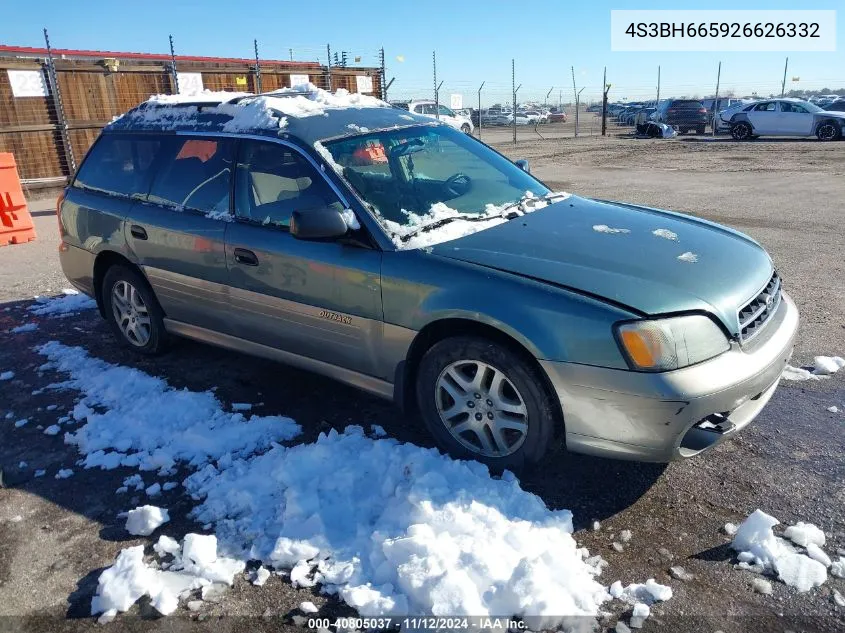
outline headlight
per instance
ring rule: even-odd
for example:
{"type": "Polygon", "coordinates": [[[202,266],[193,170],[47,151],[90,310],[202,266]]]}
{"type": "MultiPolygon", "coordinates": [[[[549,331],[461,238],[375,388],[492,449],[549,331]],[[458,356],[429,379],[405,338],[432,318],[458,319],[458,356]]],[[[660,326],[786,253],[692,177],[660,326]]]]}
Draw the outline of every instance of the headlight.
{"type": "Polygon", "coordinates": [[[668,371],[688,366],[714,357],[730,349],[730,344],[726,336],[713,320],[703,315],[686,315],[650,320],[628,322],[616,325],[617,339],[622,350],[633,368],[646,371],[668,371]]]}

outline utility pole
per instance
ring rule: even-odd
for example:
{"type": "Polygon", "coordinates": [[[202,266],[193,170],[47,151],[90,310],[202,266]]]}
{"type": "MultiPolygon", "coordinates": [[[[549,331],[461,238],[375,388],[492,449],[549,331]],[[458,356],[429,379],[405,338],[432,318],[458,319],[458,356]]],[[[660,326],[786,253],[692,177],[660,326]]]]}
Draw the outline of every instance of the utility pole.
{"type": "Polygon", "coordinates": [[[720,84],[721,65],[721,61],[719,61],[718,69],[717,74],[717,81],[715,94],[715,98],[713,104],[713,115],[711,123],[712,129],[712,137],[713,135],[715,138],[717,125],[716,119],[718,115],[719,92],[720,84]]]}
{"type": "Polygon", "coordinates": [[[516,99],[517,89],[515,86],[515,61],[512,57],[512,124],[513,140],[513,144],[516,145],[516,122],[517,104],[516,99]]]}
{"type": "Polygon", "coordinates": [[[437,120],[439,121],[439,87],[437,81],[436,53],[437,51],[433,51],[432,55],[433,65],[433,84],[434,88],[435,108],[435,115],[437,120]]]}
{"type": "Polygon", "coordinates": [[[609,90],[606,80],[606,67],[605,65],[603,76],[603,88],[602,111],[602,117],[601,132],[602,136],[606,136],[606,128],[607,106],[607,98],[609,90]]]}
{"type": "Polygon", "coordinates": [[[785,92],[785,85],[788,67],[788,57],[786,57],[785,65],[784,69],[782,85],[781,97],[783,97],[785,92]]]}
{"type": "Polygon", "coordinates": [[[484,80],[478,90],[478,138],[481,138],[482,119],[481,100],[481,92],[486,82],[484,80]]]}
{"type": "Polygon", "coordinates": [[[657,87],[657,96],[656,107],[658,107],[660,102],[660,98],[661,78],[661,67],[659,64],[658,68],[657,87]]]}

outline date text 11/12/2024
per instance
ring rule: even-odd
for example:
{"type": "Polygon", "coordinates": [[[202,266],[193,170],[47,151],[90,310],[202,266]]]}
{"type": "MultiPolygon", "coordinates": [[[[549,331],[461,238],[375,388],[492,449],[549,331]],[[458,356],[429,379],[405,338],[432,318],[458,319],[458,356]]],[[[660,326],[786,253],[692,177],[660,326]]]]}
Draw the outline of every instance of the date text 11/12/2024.
{"type": "Polygon", "coordinates": [[[478,617],[459,616],[455,617],[429,616],[420,616],[416,617],[347,617],[329,618],[308,618],[307,623],[308,629],[327,630],[331,627],[341,630],[363,629],[368,630],[385,630],[395,628],[403,630],[429,630],[433,631],[452,630],[527,630],[529,625],[525,622],[505,617],[482,616],[478,617]]]}

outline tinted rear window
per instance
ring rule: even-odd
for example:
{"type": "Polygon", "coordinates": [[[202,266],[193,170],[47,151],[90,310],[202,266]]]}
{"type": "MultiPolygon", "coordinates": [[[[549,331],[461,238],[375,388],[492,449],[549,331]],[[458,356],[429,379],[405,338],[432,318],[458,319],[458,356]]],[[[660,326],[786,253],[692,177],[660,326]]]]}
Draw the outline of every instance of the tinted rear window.
{"type": "Polygon", "coordinates": [[[136,195],[146,195],[149,184],[153,162],[161,146],[161,139],[153,137],[136,137],[120,135],[104,134],[96,143],[83,163],[74,181],[74,185],[115,195],[131,196],[136,195]]]}
{"type": "Polygon", "coordinates": [[[229,197],[233,159],[233,144],[231,140],[218,138],[170,137],[165,142],[162,152],[162,158],[149,194],[149,200],[159,204],[217,214],[229,212],[229,197]]]}

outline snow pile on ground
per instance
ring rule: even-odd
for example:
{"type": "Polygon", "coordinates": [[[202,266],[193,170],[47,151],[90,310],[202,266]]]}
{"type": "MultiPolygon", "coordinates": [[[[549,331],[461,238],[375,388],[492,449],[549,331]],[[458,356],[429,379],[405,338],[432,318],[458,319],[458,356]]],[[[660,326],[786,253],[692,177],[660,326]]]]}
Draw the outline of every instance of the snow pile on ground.
{"type": "Polygon", "coordinates": [[[787,365],[784,370],[782,376],[785,379],[795,381],[816,380],[830,376],[845,367],[845,361],[842,357],[836,356],[831,357],[825,356],[816,356],[811,369],[800,368],[787,365]]]}
{"type": "Polygon", "coordinates": [[[649,605],[659,601],[666,601],[672,598],[673,593],[671,588],[658,583],[653,578],[647,580],[646,583],[632,583],[626,586],[622,585],[621,581],[616,581],[609,588],[610,597],[621,599],[629,604],[634,605],[641,603],[649,605]]]}
{"type": "Polygon", "coordinates": [[[251,460],[238,460],[222,472],[210,464],[184,481],[188,491],[203,501],[192,513],[199,522],[216,524],[218,535],[230,555],[254,558],[277,567],[292,568],[291,579],[295,585],[310,586],[320,583],[326,593],[336,593],[363,615],[448,613],[455,615],[510,614],[537,617],[536,626],[549,627],[562,623],[560,615],[596,615],[599,605],[608,598],[604,587],[595,580],[598,570],[583,561],[572,536],[571,512],[548,510],[539,498],[522,490],[512,475],[494,481],[479,463],[454,461],[434,450],[388,440],[367,439],[361,427],[348,427],[344,433],[322,434],[314,444],[275,448],[251,460]]]}
{"type": "Polygon", "coordinates": [[[549,205],[567,199],[571,194],[564,192],[557,192],[543,198],[538,198],[532,192],[527,191],[519,206],[514,206],[517,201],[500,205],[487,204],[483,212],[475,214],[458,211],[441,202],[436,203],[431,206],[428,213],[421,215],[403,210],[407,218],[407,222],[401,223],[381,218],[381,222],[391,234],[391,239],[398,248],[404,250],[415,249],[431,246],[452,240],[504,223],[509,220],[503,217],[495,217],[506,209],[520,215],[541,209],[549,205]],[[441,226],[420,233],[409,239],[403,239],[424,226],[446,220],[450,220],[441,226]]]}
{"type": "Polygon", "coordinates": [[[244,562],[218,556],[216,537],[188,533],[181,547],[172,539],[162,536],[155,549],[160,556],[172,555],[173,560],[165,570],[144,562],[144,546],[140,545],[122,550],[113,565],[100,575],[96,595],[92,598],[91,611],[92,615],[102,614],[100,621],[110,621],[119,612],[126,612],[140,597],[149,596],[153,607],[163,615],[168,615],[177,609],[179,599],[193,590],[209,586],[213,583],[233,584],[234,576],[244,570],[244,562]]]}
{"type": "MultiPolygon", "coordinates": [[[[51,342],[36,349],[50,360],[44,367],[68,373],[71,379],[53,387],[78,389],[84,394],[73,413],[86,424],[66,438],[84,454],[86,465],[107,468],[123,464],[143,470],[169,471],[176,461],[195,470],[181,483],[198,503],[191,516],[216,531],[214,536],[187,535],[182,545],[162,535],[153,549],[163,561],[145,561],[142,546],[125,549],[101,576],[91,610],[108,620],[146,594],[160,613],[171,613],[192,589],[213,593],[245,569],[245,561],[259,559],[265,567],[288,568],[294,586],[321,586],[324,593],[335,594],[363,615],[433,614],[511,616],[523,617],[533,631],[565,624],[572,618],[595,617],[610,594],[597,579],[607,562],[575,544],[570,511],[548,509],[539,497],[524,491],[510,472],[495,480],[480,463],[456,461],[434,450],[366,436],[362,426],[321,434],[315,443],[284,448],[279,442],[299,434],[299,427],[287,418],[253,416],[247,421],[241,413],[224,412],[211,392],[175,391],[162,380],[90,357],[84,350],[51,342]]],[[[672,597],[671,589],[651,580],[619,589],[626,600],[647,605],[672,597]]],[[[136,533],[151,531],[167,516],[149,505],[127,513],[127,528],[136,533]]],[[[145,487],[139,474],[124,479],[122,490],[145,487]]],[[[265,573],[253,577],[260,584],[265,573]]]]}
{"type": "Polygon", "coordinates": [[[833,357],[821,356],[815,356],[813,364],[813,374],[818,375],[830,375],[835,373],[844,367],[845,367],[845,359],[838,356],[833,357]]]}
{"type": "Polygon", "coordinates": [[[811,555],[801,553],[784,539],[774,535],[772,528],[779,524],[778,520],[758,509],[741,524],[732,541],[731,548],[737,551],[740,564],[754,565],[764,572],[777,576],[782,582],[804,592],[824,583],[827,578],[827,565],[819,561],[819,552],[827,558],[819,548],[825,543],[824,533],[812,524],[799,523],[786,529],[784,535],[794,543],[804,546],[811,555]]]}
{"type": "Polygon", "coordinates": [[[84,455],[84,467],[110,469],[120,466],[136,467],[142,470],[159,470],[160,475],[169,473],[178,461],[197,467],[214,460],[223,462],[269,448],[278,442],[290,440],[301,432],[299,425],[289,418],[278,416],[250,416],[224,411],[213,393],[173,389],[165,381],[131,368],[111,364],[91,357],[81,347],[70,347],[52,341],[36,349],[50,360],[41,369],[53,369],[68,373],[71,379],[51,387],[78,389],[86,394],[71,413],[76,421],[86,421],[76,432],[64,435],[66,443],[75,444],[84,455]],[[104,413],[95,412],[94,407],[106,408],[104,413]]]}
{"type": "Polygon", "coordinates": [[[29,306],[29,310],[34,314],[40,316],[62,316],[82,311],[96,308],[96,302],[91,298],[73,289],[62,289],[62,295],[52,298],[39,297],[34,305],[29,306]]]}
{"type": "Polygon", "coordinates": [[[154,506],[146,505],[129,511],[126,515],[126,522],[125,529],[130,535],[147,536],[151,534],[159,527],[170,520],[168,510],[154,506]]]}

